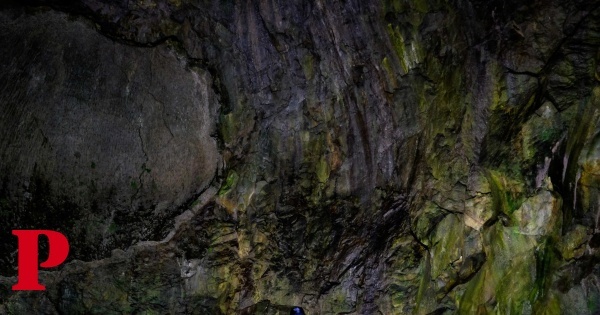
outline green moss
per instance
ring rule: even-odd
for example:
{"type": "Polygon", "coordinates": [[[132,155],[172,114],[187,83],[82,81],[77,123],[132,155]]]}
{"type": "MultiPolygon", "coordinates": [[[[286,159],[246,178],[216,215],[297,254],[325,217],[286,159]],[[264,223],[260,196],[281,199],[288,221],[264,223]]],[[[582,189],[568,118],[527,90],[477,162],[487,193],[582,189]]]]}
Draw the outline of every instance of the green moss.
{"type": "Polygon", "coordinates": [[[575,225],[570,231],[563,236],[557,244],[557,248],[561,256],[566,260],[571,260],[582,255],[586,247],[582,245],[587,241],[588,233],[588,228],[584,226],[580,225],[575,225]]]}
{"type": "Polygon", "coordinates": [[[306,79],[311,81],[314,77],[315,73],[315,68],[314,70],[315,65],[315,61],[313,56],[309,53],[308,53],[302,58],[301,63],[302,68],[306,79]]]}
{"type": "Polygon", "coordinates": [[[318,182],[324,183],[328,180],[330,171],[330,166],[329,168],[328,160],[326,156],[322,156],[317,165],[317,170],[316,170],[318,182]]]}
{"type": "Polygon", "coordinates": [[[392,24],[388,24],[387,28],[391,43],[398,57],[401,64],[402,70],[403,68],[404,73],[408,73],[409,69],[409,65],[407,64],[406,51],[406,46],[402,35],[398,26],[394,27],[392,24]]]}
{"type": "Polygon", "coordinates": [[[480,309],[480,305],[483,305],[485,301],[483,300],[484,290],[489,271],[486,268],[475,275],[475,276],[468,284],[462,296],[457,304],[459,308],[458,314],[476,314],[479,309],[480,309]]]}
{"type": "Polygon", "coordinates": [[[544,315],[563,314],[565,313],[561,306],[560,302],[558,298],[552,295],[548,298],[536,304],[533,309],[533,314],[538,315],[544,315]]]}
{"type": "Polygon", "coordinates": [[[399,13],[404,12],[407,8],[405,1],[401,0],[386,0],[384,3],[384,10],[387,12],[394,12],[399,13]]]}
{"type": "Polygon", "coordinates": [[[521,181],[510,178],[502,173],[494,170],[489,170],[487,173],[488,182],[490,183],[490,187],[493,199],[493,205],[495,214],[503,213],[510,217],[511,217],[512,213],[520,207],[524,200],[524,196],[523,192],[524,188],[521,181]]]}
{"type": "Polygon", "coordinates": [[[392,42],[392,46],[393,46],[397,56],[400,57],[401,62],[405,72],[409,72],[403,58],[406,52],[406,46],[404,43],[404,39],[400,30],[398,26],[394,27],[392,24],[388,24],[388,33],[392,42]]]}
{"type": "Polygon", "coordinates": [[[411,11],[415,11],[421,13],[425,13],[429,12],[429,5],[427,0],[411,0],[409,1],[405,0],[385,0],[384,3],[384,12],[405,13],[411,11]]]}
{"type": "Polygon", "coordinates": [[[484,241],[487,260],[475,278],[467,284],[467,288],[460,301],[459,313],[470,314],[485,310],[500,314],[524,314],[526,310],[531,308],[531,299],[535,285],[535,261],[534,250],[537,243],[533,237],[521,234],[517,228],[505,227],[500,224],[497,224],[485,231],[484,241]]]}
{"type": "Polygon", "coordinates": [[[543,141],[547,142],[554,141],[560,135],[560,131],[559,129],[549,128],[547,129],[542,129],[542,130],[539,136],[540,140],[543,141]]]}
{"type": "Polygon", "coordinates": [[[444,273],[451,273],[453,268],[452,266],[453,262],[458,260],[461,256],[461,252],[464,242],[464,230],[458,227],[462,227],[462,220],[455,215],[449,214],[438,224],[431,243],[435,244],[431,250],[432,252],[433,259],[431,271],[433,280],[444,273]]]}
{"type": "Polygon", "coordinates": [[[228,113],[230,114],[222,115],[221,118],[219,126],[219,127],[222,138],[225,143],[229,143],[233,142],[234,138],[237,133],[237,129],[236,122],[234,118],[234,114],[232,113],[228,113]]]}
{"type": "Polygon", "coordinates": [[[417,238],[427,246],[432,246],[431,241],[429,238],[430,233],[443,218],[444,214],[439,207],[438,207],[432,202],[427,202],[416,216],[416,222],[413,224],[417,238]]]}
{"type": "Polygon", "coordinates": [[[191,209],[192,208],[200,204],[201,202],[201,200],[199,199],[197,199],[193,201],[190,205],[191,209]]]}
{"type": "Polygon", "coordinates": [[[421,13],[427,13],[429,10],[429,6],[427,1],[425,0],[413,0],[411,3],[415,10],[421,13]]]}
{"type": "Polygon", "coordinates": [[[431,256],[427,255],[424,260],[423,265],[420,271],[421,276],[421,280],[419,284],[419,288],[417,292],[415,309],[413,313],[416,314],[427,313],[431,313],[427,311],[434,302],[435,301],[433,293],[431,289],[431,266],[430,257],[431,256]]]}
{"type": "Polygon", "coordinates": [[[237,173],[234,171],[230,171],[227,176],[227,177],[218,192],[218,196],[223,196],[230,192],[233,187],[235,186],[238,181],[239,177],[237,173]]]}
{"type": "Polygon", "coordinates": [[[337,286],[332,290],[328,294],[321,298],[322,302],[321,303],[325,306],[324,308],[333,314],[347,314],[352,312],[355,307],[355,302],[348,296],[350,292],[348,292],[341,286],[337,286]]]}
{"type": "Polygon", "coordinates": [[[403,19],[408,20],[413,27],[408,28],[390,23],[387,26],[387,31],[391,44],[403,70],[407,73],[424,59],[425,55],[422,51],[418,41],[413,39],[418,38],[418,31],[426,12],[430,11],[426,0],[417,0],[411,2],[397,1],[393,1],[385,3],[386,11],[398,13],[406,11],[403,19]]]}
{"type": "Polygon", "coordinates": [[[111,222],[110,226],[109,224],[108,232],[112,234],[113,233],[115,233],[118,229],[118,227],[116,223],[115,222],[111,222]]]}
{"type": "Polygon", "coordinates": [[[532,303],[534,303],[534,309],[540,309],[543,304],[544,308],[550,303],[548,294],[552,283],[552,278],[554,266],[554,262],[556,261],[554,245],[550,238],[547,238],[538,248],[535,253],[536,263],[536,276],[534,286],[529,298],[532,303]]]}
{"type": "MultiPolygon", "coordinates": [[[[589,295],[587,302],[587,307],[589,311],[590,309],[590,314],[597,314],[600,310],[600,296],[597,294],[592,293],[592,294],[589,295]]],[[[557,301],[556,305],[558,303],[557,301]]]]}
{"type": "Polygon", "coordinates": [[[393,70],[393,66],[392,66],[388,57],[384,57],[381,63],[381,66],[385,73],[387,78],[388,82],[394,82],[395,80],[395,71],[393,70]]]}
{"type": "MultiPolygon", "coordinates": [[[[573,183],[577,182],[577,178],[580,167],[578,163],[587,139],[591,139],[591,135],[596,129],[595,127],[598,120],[598,114],[597,110],[600,106],[600,87],[595,87],[593,91],[592,95],[589,99],[582,102],[586,106],[576,114],[573,120],[573,124],[568,131],[569,137],[567,141],[566,156],[569,156],[564,177],[563,182],[568,183],[573,183]]],[[[578,213],[572,213],[575,211],[582,211],[571,207],[564,208],[564,221],[563,231],[567,231],[570,227],[573,218],[578,213]]],[[[571,199],[574,193],[570,192],[565,195],[565,204],[571,204],[575,202],[571,199]]],[[[586,196],[580,202],[583,204],[589,204],[590,198],[586,196]]]]}

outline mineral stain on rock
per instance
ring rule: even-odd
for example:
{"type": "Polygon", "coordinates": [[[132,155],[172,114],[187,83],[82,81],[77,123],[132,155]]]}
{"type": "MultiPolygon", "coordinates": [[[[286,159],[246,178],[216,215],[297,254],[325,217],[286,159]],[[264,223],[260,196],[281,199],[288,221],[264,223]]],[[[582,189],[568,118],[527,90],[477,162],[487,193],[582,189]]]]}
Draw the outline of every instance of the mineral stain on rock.
{"type": "Polygon", "coordinates": [[[8,1],[0,5],[0,219],[5,225],[0,234],[0,314],[116,314],[289,314],[297,304],[307,314],[594,314],[600,311],[600,67],[600,1],[486,1],[382,0],[327,2],[321,1],[75,1],[8,1]],[[40,273],[47,290],[41,293],[14,292],[16,248],[10,229],[45,228],[63,232],[72,243],[71,260],[58,270],[40,273]]]}

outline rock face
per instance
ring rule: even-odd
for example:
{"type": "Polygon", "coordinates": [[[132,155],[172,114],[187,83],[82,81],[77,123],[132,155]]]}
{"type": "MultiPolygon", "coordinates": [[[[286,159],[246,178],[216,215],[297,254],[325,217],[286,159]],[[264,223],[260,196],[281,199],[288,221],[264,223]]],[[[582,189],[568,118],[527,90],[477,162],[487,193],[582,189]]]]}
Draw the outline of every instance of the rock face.
{"type": "MultiPolygon", "coordinates": [[[[0,69],[2,83],[0,125],[4,126],[0,142],[2,179],[0,201],[0,217],[8,224],[1,239],[12,238],[9,231],[14,228],[53,228],[69,234],[74,241],[72,255],[78,259],[99,259],[116,247],[128,247],[138,240],[163,238],[171,227],[163,221],[180,213],[190,200],[208,187],[220,166],[220,154],[217,149],[216,126],[219,104],[210,86],[211,78],[207,71],[193,70],[173,52],[165,47],[141,48],[118,44],[96,32],[90,23],[70,18],[64,14],[51,11],[34,14],[6,10],[2,15],[1,55],[5,56],[0,69]]],[[[2,269],[14,264],[3,254],[2,269]]]]}
{"type": "Polygon", "coordinates": [[[72,260],[59,271],[42,273],[47,292],[10,292],[14,279],[14,243],[1,242],[0,313],[80,313],[287,314],[293,305],[300,305],[310,314],[498,313],[502,314],[563,313],[592,314],[600,310],[600,1],[540,1],[528,4],[499,1],[263,1],[259,3],[227,1],[86,1],[68,5],[61,1],[34,1],[26,5],[6,3],[0,12],[0,122],[1,216],[8,224],[3,239],[10,239],[10,228],[51,228],[64,232],[72,242],[72,260]]]}

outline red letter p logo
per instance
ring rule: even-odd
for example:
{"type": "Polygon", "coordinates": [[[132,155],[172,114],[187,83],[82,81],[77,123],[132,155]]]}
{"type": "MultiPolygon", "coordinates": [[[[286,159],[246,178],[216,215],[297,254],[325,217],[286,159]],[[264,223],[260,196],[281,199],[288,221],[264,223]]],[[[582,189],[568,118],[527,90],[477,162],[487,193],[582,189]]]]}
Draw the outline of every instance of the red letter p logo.
{"type": "Polygon", "coordinates": [[[12,286],[12,290],[45,290],[45,286],[39,283],[38,272],[38,267],[49,268],[56,267],[65,261],[68,255],[69,249],[69,244],[67,238],[62,234],[58,232],[49,230],[13,230],[12,234],[18,237],[18,283],[12,286]],[[39,235],[45,235],[48,239],[48,256],[47,260],[38,265],[38,239],[39,235]]]}

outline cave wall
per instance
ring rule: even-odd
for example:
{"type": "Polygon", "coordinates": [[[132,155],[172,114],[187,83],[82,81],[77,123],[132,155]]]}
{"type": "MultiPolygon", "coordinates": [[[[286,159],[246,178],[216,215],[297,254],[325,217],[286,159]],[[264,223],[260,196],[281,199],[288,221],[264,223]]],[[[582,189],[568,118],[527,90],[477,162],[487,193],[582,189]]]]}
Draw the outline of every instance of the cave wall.
{"type": "MultiPolygon", "coordinates": [[[[14,228],[44,228],[57,229],[68,234],[74,242],[72,255],[76,258],[89,260],[103,257],[116,247],[126,247],[141,239],[165,237],[170,227],[164,226],[162,221],[178,215],[191,199],[209,186],[221,164],[215,133],[219,104],[209,84],[211,77],[206,71],[191,70],[184,60],[165,47],[142,48],[119,44],[96,32],[90,22],[69,17],[62,13],[47,11],[32,15],[14,11],[2,12],[3,27],[1,55],[5,56],[0,69],[2,86],[0,100],[2,104],[1,125],[5,128],[2,133],[0,166],[2,177],[0,204],[3,222],[9,223],[1,234],[3,239],[11,239],[10,230],[14,228]]],[[[3,242],[3,270],[14,262],[14,249],[9,251],[11,242],[3,242]]]]}
{"type": "Polygon", "coordinates": [[[16,227],[48,227],[63,231],[73,240],[71,261],[59,271],[41,275],[49,289],[41,293],[11,293],[15,249],[2,242],[3,276],[0,280],[0,313],[104,313],[287,314],[291,305],[301,305],[311,314],[573,313],[590,315],[600,310],[599,255],[600,111],[600,4],[596,1],[535,1],[528,4],[506,1],[261,1],[126,1],[90,2],[45,1],[4,5],[0,13],[0,49],[5,57],[0,64],[2,194],[0,215],[16,227]]]}

